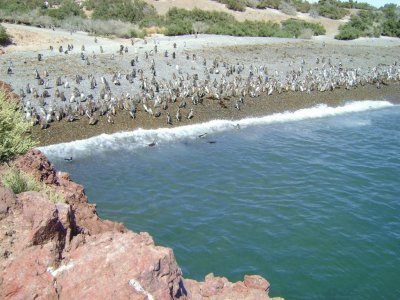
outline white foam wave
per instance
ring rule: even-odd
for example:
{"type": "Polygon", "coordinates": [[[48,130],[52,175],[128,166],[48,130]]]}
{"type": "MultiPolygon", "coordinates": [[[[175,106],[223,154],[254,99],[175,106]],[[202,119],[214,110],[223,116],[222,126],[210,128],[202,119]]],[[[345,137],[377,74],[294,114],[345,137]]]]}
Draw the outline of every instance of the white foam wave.
{"type": "Polygon", "coordinates": [[[39,149],[47,155],[53,158],[74,157],[74,158],[88,156],[97,153],[117,150],[122,149],[133,150],[139,148],[145,147],[154,141],[160,144],[167,142],[191,139],[195,139],[200,135],[204,133],[211,134],[235,129],[238,125],[242,128],[250,126],[276,123],[289,122],[326,117],[349,113],[380,109],[392,106],[394,105],[387,101],[354,101],[338,107],[329,107],[325,104],[321,104],[311,108],[301,109],[294,112],[288,112],[278,113],[262,117],[252,118],[246,118],[238,121],[220,120],[215,120],[203,123],[172,128],[149,129],[151,130],[138,129],[130,132],[122,132],[111,134],[102,134],[98,136],[87,139],[41,147],[39,149]]]}

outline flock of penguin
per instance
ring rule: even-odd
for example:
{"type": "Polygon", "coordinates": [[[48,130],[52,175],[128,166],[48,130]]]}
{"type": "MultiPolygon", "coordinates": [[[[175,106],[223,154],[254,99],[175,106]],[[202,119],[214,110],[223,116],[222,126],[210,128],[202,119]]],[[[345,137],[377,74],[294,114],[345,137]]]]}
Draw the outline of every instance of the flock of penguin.
{"type": "Polygon", "coordinates": [[[136,46],[134,42],[129,47],[123,45],[106,54],[96,37],[94,41],[98,46],[98,53],[89,53],[82,45],[78,51],[73,44],[56,48],[50,46],[49,53],[53,56],[63,56],[63,63],[74,69],[74,64],[79,64],[81,69],[87,68],[88,72],[72,71],[68,74],[62,74],[61,70],[49,71],[51,62],[47,62],[45,55],[39,53],[23,87],[16,88],[13,83],[13,78],[20,76],[19,72],[26,74],[27,70],[22,66],[17,67],[10,60],[7,69],[8,80],[20,96],[23,113],[26,120],[46,130],[53,122],[73,122],[78,119],[87,119],[88,124],[95,126],[101,118],[106,118],[107,122],[114,123],[116,114],[124,112],[129,114],[134,121],[138,113],[143,113],[150,118],[165,118],[165,124],[170,125],[181,122],[185,118],[190,121],[195,118],[196,107],[207,101],[214,101],[210,109],[228,109],[245,110],[247,98],[255,98],[259,101],[267,101],[271,95],[289,92],[310,93],[315,91],[324,92],[340,88],[351,89],[361,85],[374,84],[378,89],[383,84],[400,80],[400,68],[396,61],[389,65],[379,65],[373,68],[349,67],[340,62],[333,63],[330,58],[318,57],[310,68],[304,60],[288,61],[287,73],[271,71],[266,67],[257,63],[246,65],[240,62],[233,63],[223,58],[208,59],[178,48],[176,43],[166,49],[159,49],[161,46],[155,42],[154,46],[147,45],[145,49],[130,51],[136,46]],[[119,71],[114,71],[107,74],[89,73],[91,66],[95,64],[101,67],[101,57],[116,68],[123,65],[119,71]],[[75,54],[75,60],[69,59],[75,54]]]}

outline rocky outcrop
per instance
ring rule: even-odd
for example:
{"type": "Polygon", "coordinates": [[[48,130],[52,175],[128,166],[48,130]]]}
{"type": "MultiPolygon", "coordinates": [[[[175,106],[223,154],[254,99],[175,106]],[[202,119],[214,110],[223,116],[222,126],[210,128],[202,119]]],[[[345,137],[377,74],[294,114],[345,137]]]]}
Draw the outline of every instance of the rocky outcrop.
{"type": "Polygon", "coordinates": [[[71,181],[68,174],[56,171],[43,154],[37,150],[33,150],[13,161],[16,167],[32,175],[64,195],[65,203],[53,204],[45,193],[35,192],[26,192],[15,195],[12,191],[0,186],[0,299],[168,299],[268,299],[269,282],[259,276],[246,276],[243,282],[231,283],[226,278],[207,275],[203,283],[184,278],[171,249],[157,246],[148,233],[135,233],[128,230],[121,224],[102,220],[96,215],[96,205],[88,203],[83,187],[71,181]]]}

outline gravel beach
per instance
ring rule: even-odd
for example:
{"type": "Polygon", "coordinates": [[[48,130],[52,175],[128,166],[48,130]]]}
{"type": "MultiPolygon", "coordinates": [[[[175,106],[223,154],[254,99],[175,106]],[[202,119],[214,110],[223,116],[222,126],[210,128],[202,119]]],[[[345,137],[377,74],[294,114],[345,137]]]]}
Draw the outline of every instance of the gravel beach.
{"type": "Polygon", "coordinates": [[[173,37],[157,36],[133,40],[97,38],[84,33],[36,28],[11,24],[3,24],[14,38],[14,44],[2,49],[0,80],[10,83],[17,94],[24,94],[23,105],[47,117],[57,109],[77,111],[91,101],[100,105],[103,80],[109,84],[111,98],[108,102],[117,104],[120,98],[128,97],[137,102],[134,120],[126,109],[117,109],[115,114],[108,113],[99,117],[95,125],[89,125],[88,113],[76,114],[73,122],[49,120],[47,129],[41,129],[39,125],[33,127],[32,134],[42,145],[46,145],[91,137],[100,134],[144,128],[154,128],[185,125],[217,119],[237,120],[250,116],[260,116],[283,111],[292,111],[321,103],[336,106],[350,100],[387,100],[398,103],[400,88],[397,78],[381,81],[379,85],[374,82],[345,87],[341,86],[322,92],[315,89],[311,91],[293,91],[287,87],[278,92],[259,91],[254,95],[244,94],[239,110],[236,103],[239,96],[216,92],[220,85],[228,86],[233,82],[249,81],[253,77],[264,81],[289,82],[293,76],[299,81],[305,81],[307,76],[319,73],[329,65],[332,70],[353,70],[357,76],[366,77],[372,72],[385,72],[388,67],[398,72],[400,40],[391,38],[359,39],[350,42],[338,41],[325,37],[316,37],[309,40],[198,35],[173,37]],[[157,107],[157,97],[161,99],[170,93],[167,88],[178,84],[189,91],[205,83],[216,88],[203,96],[199,103],[192,104],[192,98],[181,94],[173,101],[169,101],[166,110],[157,107]],[[156,83],[156,92],[145,90],[142,83],[156,83]],[[27,83],[39,93],[37,98],[27,91],[27,83]],[[54,95],[57,89],[65,94],[65,102],[54,95]],[[182,118],[179,122],[174,118],[180,104],[182,118]],[[167,111],[172,116],[172,125],[167,124],[167,111]],[[185,118],[193,108],[193,119],[185,118]],[[55,85],[59,76],[62,82],[60,86],[55,85]],[[234,67],[237,73],[227,74],[234,67]],[[147,107],[153,108],[151,113],[145,111],[147,107]],[[135,77],[128,79],[134,70],[135,77]],[[68,45],[74,45],[67,53],[68,45]],[[36,69],[41,81],[35,75],[36,69]],[[147,98],[147,106],[142,102],[147,98]],[[91,86],[95,79],[96,87],[91,86]],[[73,97],[78,92],[79,97],[73,97]],[[183,107],[182,102],[188,103],[183,107]]]}

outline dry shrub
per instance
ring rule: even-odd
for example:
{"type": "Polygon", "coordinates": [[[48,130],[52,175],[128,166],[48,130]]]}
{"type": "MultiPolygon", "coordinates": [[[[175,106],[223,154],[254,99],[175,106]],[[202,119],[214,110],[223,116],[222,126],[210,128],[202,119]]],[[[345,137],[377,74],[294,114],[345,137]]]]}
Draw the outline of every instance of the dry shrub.
{"type": "Polygon", "coordinates": [[[124,38],[137,37],[143,37],[144,33],[141,31],[137,25],[125,22],[114,20],[101,20],[83,19],[79,17],[69,17],[63,21],[60,25],[60,27],[71,30],[77,30],[84,31],[98,35],[105,36],[115,36],[124,38]]]}
{"type": "Polygon", "coordinates": [[[196,33],[203,33],[207,32],[207,31],[209,27],[205,22],[197,21],[192,24],[193,31],[196,33]]]}
{"type": "Polygon", "coordinates": [[[288,15],[294,16],[297,15],[297,12],[295,7],[294,7],[290,4],[284,1],[282,1],[279,6],[279,10],[288,15]]]}
{"type": "Polygon", "coordinates": [[[152,26],[144,29],[147,35],[162,34],[164,34],[166,29],[165,28],[165,27],[152,26]]]}
{"type": "Polygon", "coordinates": [[[303,39],[310,39],[312,38],[314,34],[312,29],[308,28],[303,28],[299,36],[298,37],[298,38],[303,39]]]}

